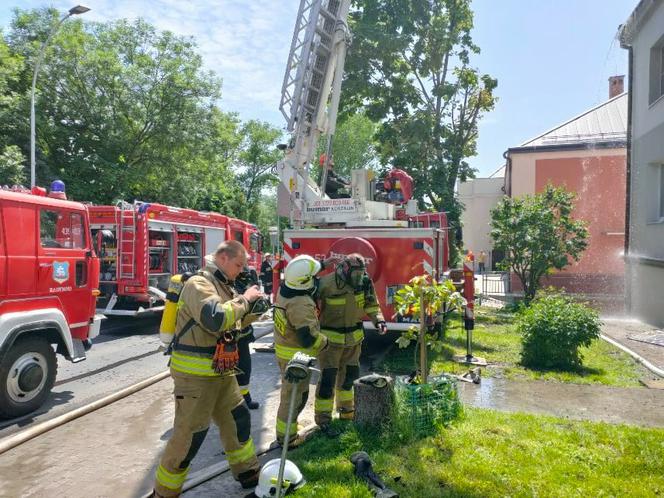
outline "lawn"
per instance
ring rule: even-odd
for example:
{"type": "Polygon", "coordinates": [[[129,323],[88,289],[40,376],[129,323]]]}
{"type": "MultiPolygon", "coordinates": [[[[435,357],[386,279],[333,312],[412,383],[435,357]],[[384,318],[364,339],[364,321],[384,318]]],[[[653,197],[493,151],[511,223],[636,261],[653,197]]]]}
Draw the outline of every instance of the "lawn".
{"type": "MultiPolygon", "coordinates": [[[[582,384],[600,384],[624,387],[640,387],[639,379],[648,376],[647,372],[628,355],[602,340],[596,340],[590,347],[581,349],[584,359],[582,369],[572,372],[531,370],[519,364],[521,346],[520,337],[514,325],[515,314],[479,306],[476,310],[476,321],[473,333],[473,354],[484,358],[491,364],[483,370],[482,375],[490,377],[501,377],[517,380],[528,380],[537,379],[582,384]]],[[[452,316],[446,333],[445,348],[442,352],[429,354],[433,373],[447,372],[456,373],[464,373],[468,368],[451,360],[455,354],[465,354],[466,336],[458,316],[452,316]]],[[[396,345],[379,370],[392,373],[409,373],[413,368],[413,347],[401,350],[396,345]]]]}
{"type": "Polygon", "coordinates": [[[393,431],[363,432],[348,424],[338,440],[317,436],[302,447],[289,453],[309,481],[294,497],[368,498],[373,496],[364,485],[354,479],[349,457],[356,450],[366,450],[374,461],[374,469],[392,489],[404,498],[539,496],[544,497],[598,497],[603,496],[644,497],[664,495],[664,430],[568,420],[551,417],[504,413],[466,407],[463,417],[447,428],[441,428],[435,435],[407,444],[399,440],[393,431]]]}

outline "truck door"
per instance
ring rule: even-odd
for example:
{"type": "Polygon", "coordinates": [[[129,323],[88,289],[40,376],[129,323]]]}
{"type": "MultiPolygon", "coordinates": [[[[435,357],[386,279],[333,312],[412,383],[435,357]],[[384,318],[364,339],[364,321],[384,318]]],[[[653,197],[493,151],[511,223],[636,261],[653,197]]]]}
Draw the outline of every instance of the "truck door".
{"type": "Polygon", "coordinates": [[[39,294],[58,296],[71,328],[87,326],[90,318],[91,281],[97,280],[89,274],[89,260],[92,256],[91,243],[88,239],[86,221],[83,212],[56,207],[44,206],[39,209],[39,228],[37,288],[39,294]]]}
{"type": "Polygon", "coordinates": [[[6,262],[7,297],[33,296],[35,292],[35,286],[37,270],[36,257],[36,215],[37,209],[35,205],[25,202],[7,202],[3,205],[3,229],[5,235],[4,242],[7,257],[6,262]]]}
{"type": "Polygon", "coordinates": [[[3,213],[3,207],[0,203],[0,296],[6,296],[7,289],[6,284],[6,279],[7,275],[6,268],[7,261],[6,254],[6,246],[3,240],[5,238],[4,234],[3,213]]]}

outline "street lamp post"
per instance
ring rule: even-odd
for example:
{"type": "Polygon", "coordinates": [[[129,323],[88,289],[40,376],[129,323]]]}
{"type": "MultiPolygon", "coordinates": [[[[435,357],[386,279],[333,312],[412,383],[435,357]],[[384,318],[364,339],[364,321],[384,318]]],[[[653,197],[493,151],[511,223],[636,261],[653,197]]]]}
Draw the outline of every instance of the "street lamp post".
{"type": "Polygon", "coordinates": [[[77,5],[69,10],[67,14],[61,18],[55,26],[53,26],[46,40],[42,43],[38,57],[34,67],[31,94],[31,105],[30,126],[31,130],[30,139],[30,156],[31,178],[31,187],[35,187],[36,181],[35,152],[36,131],[35,128],[35,93],[37,76],[47,45],[64,21],[73,15],[83,14],[91,9],[81,5],[77,5]]]}

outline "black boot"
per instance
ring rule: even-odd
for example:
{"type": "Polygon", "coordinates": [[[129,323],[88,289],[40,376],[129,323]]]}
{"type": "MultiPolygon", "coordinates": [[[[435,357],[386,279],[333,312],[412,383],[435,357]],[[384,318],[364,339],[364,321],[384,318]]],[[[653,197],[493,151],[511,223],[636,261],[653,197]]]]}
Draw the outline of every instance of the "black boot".
{"type": "Polygon", "coordinates": [[[254,410],[258,409],[260,405],[258,402],[252,400],[251,394],[249,393],[248,393],[243,395],[245,401],[249,409],[254,410]]]}

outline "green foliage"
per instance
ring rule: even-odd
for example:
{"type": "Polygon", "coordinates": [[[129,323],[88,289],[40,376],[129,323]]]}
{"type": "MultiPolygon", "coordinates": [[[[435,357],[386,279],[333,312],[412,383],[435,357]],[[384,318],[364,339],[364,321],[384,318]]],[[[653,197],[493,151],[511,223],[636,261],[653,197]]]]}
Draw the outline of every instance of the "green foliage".
{"type": "MultiPolygon", "coordinates": [[[[344,177],[350,178],[352,170],[357,169],[377,170],[378,164],[376,158],[376,143],[374,138],[377,128],[377,124],[370,119],[361,111],[348,117],[337,125],[332,146],[332,156],[334,160],[334,171],[344,177]]],[[[327,144],[322,140],[318,145],[317,157],[326,152],[327,144]]]]}
{"type": "Polygon", "coordinates": [[[0,155],[0,185],[7,185],[11,186],[16,185],[24,185],[27,177],[24,164],[25,164],[25,159],[19,148],[16,146],[6,146],[0,155]]]}
{"type": "MultiPolygon", "coordinates": [[[[422,206],[447,211],[452,226],[458,226],[462,207],[454,194],[457,181],[464,181],[475,174],[465,159],[476,154],[478,124],[484,114],[494,108],[496,98],[493,94],[498,81],[471,66],[471,55],[480,52],[472,40],[473,14],[469,0],[412,0],[397,2],[390,0],[357,0],[349,20],[354,39],[347,58],[342,105],[346,114],[364,109],[368,118],[380,123],[376,138],[382,164],[391,163],[407,171],[414,178],[415,196],[422,206]]],[[[457,247],[451,247],[453,260],[457,247]]]]}
{"type": "MultiPolygon", "coordinates": [[[[398,291],[395,296],[395,310],[398,315],[419,320],[423,308],[426,323],[432,323],[437,316],[444,318],[445,313],[453,309],[458,309],[465,304],[465,301],[452,282],[448,280],[441,282],[434,281],[429,274],[411,278],[409,283],[398,291]]],[[[420,327],[426,327],[425,324],[416,324],[401,332],[400,336],[396,341],[400,348],[407,348],[414,340],[418,345],[422,341],[423,334],[420,327]]],[[[427,347],[437,352],[441,351],[444,346],[443,335],[424,333],[427,347]]],[[[416,370],[422,371],[422,364],[418,369],[418,361],[416,358],[415,365],[416,370]]],[[[428,371],[423,374],[429,375],[428,371]]]]}
{"type": "Polygon", "coordinates": [[[542,277],[555,269],[560,270],[569,264],[571,259],[578,261],[587,246],[588,231],[585,222],[573,219],[572,212],[575,195],[562,188],[548,185],[542,193],[515,198],[506,197],[492,210],[491,233],[495,249],[504,251],[505,258],[502,264],[504,269],[512,270],[522,283],[526,303],[530,302],[535,296],[542,277]]]}
{"type": "Polygon", "coordinates": [[[664,493],[664,462],[661,457],[664,430],[660,428],[644,428],[621,424],[598,423],[545,416],[503,412],[466,407],[462,418],[448,427],[440,427],[433,436],[404,443],[396,430],[368,431],[347,424],[341,437],[333,439],[320,435],[290,453],[288,457],[296,463],[307,479],[307,484],[293,494],[294,498],[363,498],[373,496],[366,485],[355,479],[349,457],[354,451],[365,450],[373,459],[375,472],[402,498],[493,497],[578,497],[585,496],[656,497],[664,493]]]}
{"type": "Polygon", "coordinates": [[[243,189],[247,205],[247,220],[257,224],[260,214],[259,200],[263,190],[268,187],[276,187],[278,179],[273,171],[276,164],[283,155],[276,147],[282,136],[282,131],[266,122],[251,120],[244,124],[241,131],[242,140],[237,160],[239,171],[238,179],[243,189]]]}
{"type": "Polygon", "coordinates": [[[522,311],[517,322],[517,329],[522,335],[522,346],[521,361],[523,365],[533,368],[546,369],[574,370],[582,367],[582,355],[579,348],[590,346],[593,340],[599,338],[601,324],[597,312],[583,304],[575,303],[569,296],[550,294],[537,299],[527,308],[522,311]]]}

